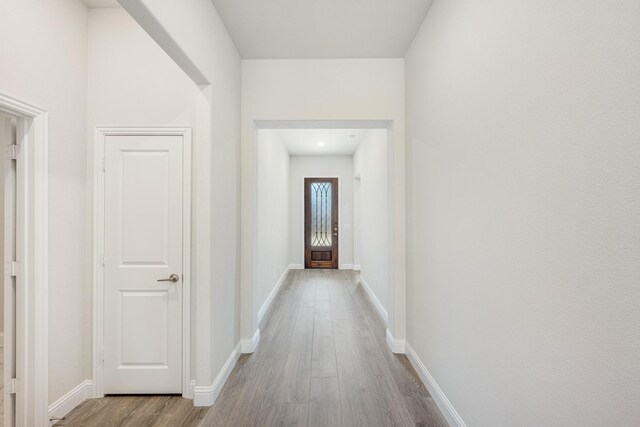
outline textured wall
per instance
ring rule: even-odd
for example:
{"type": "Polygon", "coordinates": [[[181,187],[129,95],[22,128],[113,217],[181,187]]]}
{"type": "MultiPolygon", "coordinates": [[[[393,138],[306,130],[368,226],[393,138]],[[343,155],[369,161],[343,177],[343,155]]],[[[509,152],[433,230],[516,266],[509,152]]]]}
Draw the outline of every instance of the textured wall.
{"type": "Polygon", "coordinates": [[[354,175],[360,178],[355,184],[358,189],[359,214],[357,227],[359,232],[358,251],[358,263],[361,267],[361,274],[370,288],[381,302],[387,312],[391,309],[390,305],[393,297],[393,291],[389,282],[388,259],[389,244],[388,221],[387,167],[387,130],[371,129],[365,134],[359,147],[354,155],[354,175]]]}
{"type": "Polygon", "coordinates": [[[260,213],[258,217],[258,233],[256,257],[256,297],[253,302],[256,310],[260,309],[284,272],[288,269],[289,259],[289,231],[289,154],[276,134],[268,131],[260,131],[258,145],[258,209],[260,213]]]}
{"type": "Polygon", "coordinates": [[[239,218],[240,140],[239,136],[241,64],[239,55],[214,6],[209,0],[118,0],[122,5],[153,38],[201,89],[196,108],[198,128],[193,139],[209,142],[195,147],[194,164],[193,232],[202,237],[194,240],[195,250],[192,256],[195,331],[192,340],[195,344],[196,381],[199,386],[210,386],[240,339],[239,236],[239,218]]]}
{"type": "Polygon", "coordinates": [[[65,0],[53,2],[33,0],[8,0],[0,2],[0,92],[48,111],[49,177],[49,403],[53,402],[85,379],[84,363],[85,300],[88,290],[85,271],[85,261],[89,250],[86,246],[86,138],[87,34],[87,11],[85,5],[76,0],[65,0]]]}
{"type": "Polygon", "coordinates": [[[410,187],[409,230],[408,339],[468,426],[568,426],[637,425],[640,421],[640,90],[640,3],[635,0],[603,1],[587,0],[522,2],[508,1],[437,0],[406,57],[406,73],[410,187]]]}
{"type": "MultiPolygon", "coordinates": [[[[163,126],[191,127],[195,136],[202,130],[196,127],[195,106],[199,90],[193,82],[123,8],[97,8],[89,11],[87,134],[90,156],[88,164],[89,176],[93,177],[93,147],[95,126],[148,126],[152,127],[163,126]]],[[[86,366],[87,378],[91,378],[93,348],[92,343],[92,294],[87,295],[86,323],[86,366]]],[[[88,231],[86,238],[88,247],[92,247],[93,201],[93,183],[91,178],[88,183],[89,201],[88,231]]],[[[201,151],[200,140],[192,138],[193,153],[201,151]]],[[[88,264],[87,284],[92,282],[92,263],[88,264]]],[[[192,357],[195,361],[195,346],[192,341],[193,352],[192,357]]],[[[192,246],[195,246],[196,238],[192,235],[192,246]]],[[[200,183],[193,182],[195,188],[200,183]]],[[[194,331],[198,325],[192,325],[194,331]]]]}

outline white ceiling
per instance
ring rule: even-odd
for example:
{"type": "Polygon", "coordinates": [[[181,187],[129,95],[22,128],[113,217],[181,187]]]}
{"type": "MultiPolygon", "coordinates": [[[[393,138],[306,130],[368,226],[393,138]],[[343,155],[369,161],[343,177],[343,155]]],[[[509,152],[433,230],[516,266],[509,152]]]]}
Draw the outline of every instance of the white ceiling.
{"type": "Polygon", "coordinates": [[[212,0],[242,57],[248,59],[390,58],[403,58],[424,19],[433,0],[212,0]]]}
{"type": "Polygon", "coordinates": [[[122,6],[116,1],[118,0],[82,0],[88,7],[93,8],[119,8],[122,6]]]}
{"type": "Polygon", "coordinates": [[[279,137],[287,151],[292,155],[351,155],[355,152],[363,137],[366,131],[365,129],[279,129],[275,130],[264,130],[260,132],[272,132],[279,137]]]}

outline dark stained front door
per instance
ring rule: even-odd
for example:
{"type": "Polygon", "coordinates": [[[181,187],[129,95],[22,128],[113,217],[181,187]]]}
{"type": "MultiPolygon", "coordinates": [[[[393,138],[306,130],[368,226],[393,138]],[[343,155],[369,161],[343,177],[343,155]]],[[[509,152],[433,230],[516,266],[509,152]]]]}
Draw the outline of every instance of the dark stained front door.
{"type": "Polygon", "coordinates": [[[338,268],[338,232],[339,228],[338,219],[338,178],[305,178],[305,268],[338,268]]]}

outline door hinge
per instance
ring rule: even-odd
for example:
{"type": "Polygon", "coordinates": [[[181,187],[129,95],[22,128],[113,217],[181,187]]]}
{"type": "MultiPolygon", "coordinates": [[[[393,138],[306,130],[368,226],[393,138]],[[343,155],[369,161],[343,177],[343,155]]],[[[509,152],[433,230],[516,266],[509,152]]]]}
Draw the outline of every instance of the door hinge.
{"type": "Polygon", "coordinates": [[[11,261],[9,267],[10,277],[16,277],[18,273],[18,262],[16,261],[11,261]]]}
{"type": "Polygon", "coordinates": [[[9,159],[12,160],[16,160],[19,158],[20,152],[20,147],[21,146],[13,144],[15,145],[11,145],[8,147],[9,153],[9,159]]]}
{"type": "Polygon", "coordinates": [[[102,159],[102,171],[105,172],[106,170],[106,159],[104,156],[102,159]]]}
{"type": "Polygon", "coordinates": [[[105,265],[105,254],[103,253],[101,254],[100,263],[103,268],[105,265]]]}
{"type": "Polygon", "coordinates": [[[101,349],[99,356],[99,360],[102,365],[104,362],[104,349],[101,349]]]}
{"type": "Polygon", "coordinates": [[[8,383],[8,393],[11,394],[16,394],[17,392],[17,379],[15,378],[11,378],[8,383]]]}

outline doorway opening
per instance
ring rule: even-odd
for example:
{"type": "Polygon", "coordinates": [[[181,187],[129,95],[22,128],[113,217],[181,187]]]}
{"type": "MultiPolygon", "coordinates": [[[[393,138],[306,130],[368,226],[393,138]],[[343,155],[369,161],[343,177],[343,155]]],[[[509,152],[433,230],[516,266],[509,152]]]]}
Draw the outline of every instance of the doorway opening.
{"type": "MultiPolygon", "coordinates": [[[[394,141],[393,121],[378,120],[332,121],[254,121],[254,144],[247,146],[243,153],[243,203],[248,206],[244,212],[242,237],[246,250],[242,252],[243,336],[243,352],[253,352],[260,338],[260,323],[290,270],[318,268],[360,271],[359,280],[388,326],[388,343],[395,343],[393,330],[402,337],[404,324],[404,258],[400,249],[404,247],[404,191],[404,154],[402,142],[394,141]]],[[[394,351],[403,351],[399,346],[393,346],[394,351]]]]}
{"type": "Polygon", "coordinates": [[[337,269],[339,265],[338,243],[339,235],[339,216],[338,212],[339,188],[338,178],[305,178],[304,186],[305,196],[304,194],[305,206],[304,212],[305,220],[305,268],[314,269],[314,268],[337,269]]]}

